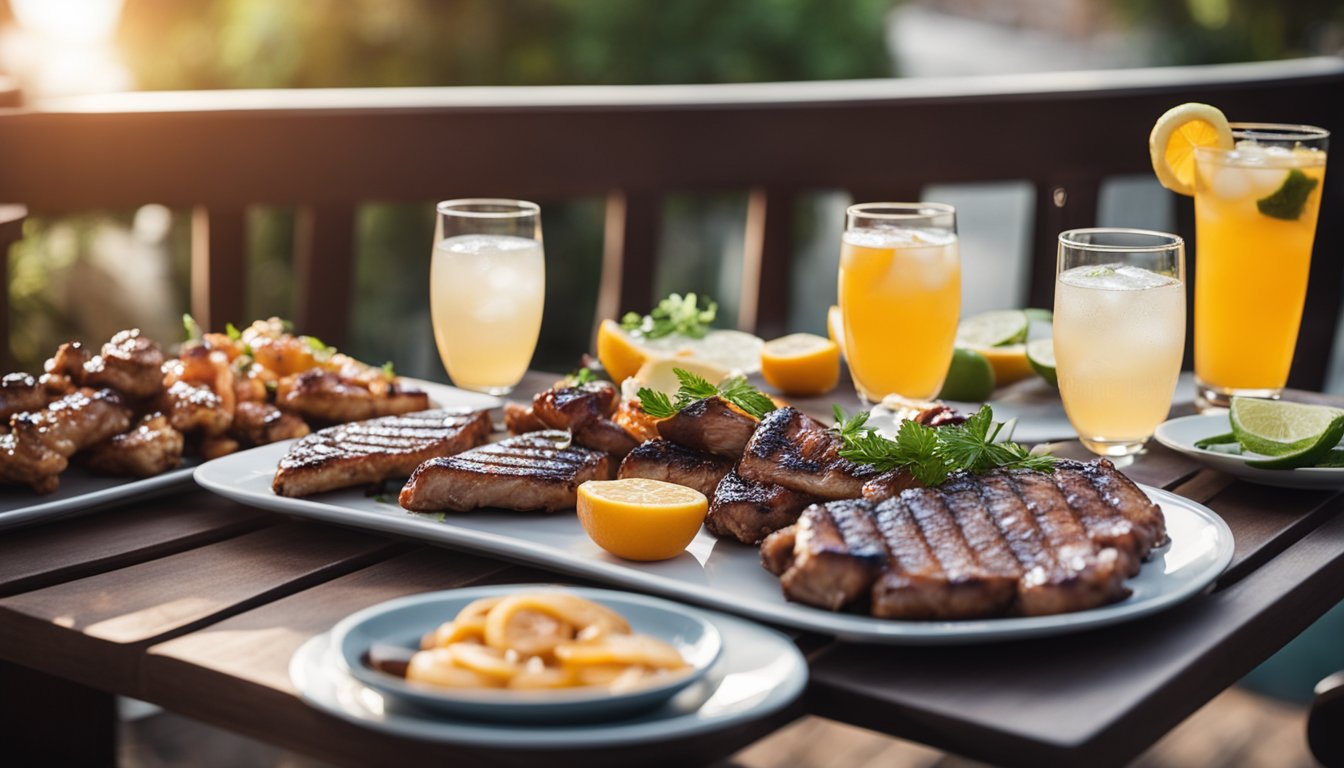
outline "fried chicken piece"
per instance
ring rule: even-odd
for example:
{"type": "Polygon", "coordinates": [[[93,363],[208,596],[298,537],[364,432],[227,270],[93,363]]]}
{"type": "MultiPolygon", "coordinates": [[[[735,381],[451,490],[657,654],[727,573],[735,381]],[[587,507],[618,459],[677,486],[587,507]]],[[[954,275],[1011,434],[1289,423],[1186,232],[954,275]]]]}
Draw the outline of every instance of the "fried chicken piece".
{"type": "Polygon", "coordinates": [[[294,414],[286,413],[270,403],[250,401],[237,403],[229,435],[243,445],[256,446],[307,436],[311,431],[306,422],[294,414]]]}
{"type": "Polygon", "coordinates": [[[27,411],[38,410],[45,407],[51,398],[37,379],[25,373],[13,373],[0,378],[0,422],[8,422],[13,415],[27,411]]]}
{"type": "Polygon", "coordinates": [[[84,377],[78,381],[85,386],[112,388],[134,399],[144,399],[152,397],[163,391],[164,385],[162,371],[164,356],[160,347],[156,342],[142,335],[139,329],[128,329],[115,334],[109,342],[102,347],[100,354],[93,357],[83,367],[84,377]]]}
{"type": "Polygon", "coordinates": [[[51,403],[44,409],[17,414],[10,419],[11,433],[0,436],[0,480],[28,485],[41,494],[55,491],[58,484],[57,475],[66,469],[71,456],[83,449],[108,439],[130,427],[131,414],[119,394],[110,389],[94,390],[85,388],[51,403]]]}
{"type": "Polygon", "coordinates": [[[279,379],[276,395],[276,403],[281,409],[295,413],[305,418],[328,422],[348,422],[425,410],[430,407],[429,395],[420,391],[403,389],[398,381],[387,382],[386,390],[381,394],[335,373],[315,369],[279,379]]]}
{"type": "Polygon", "coordinates": [[[158,475],[180,466],[184,443],[184,436],[171,426],[167,417],[158,412],[147,415],[132,429],[91,447],[85,456],[84,462],[92,471],[113,475],[123,475],[144,478],[158,475]]]}

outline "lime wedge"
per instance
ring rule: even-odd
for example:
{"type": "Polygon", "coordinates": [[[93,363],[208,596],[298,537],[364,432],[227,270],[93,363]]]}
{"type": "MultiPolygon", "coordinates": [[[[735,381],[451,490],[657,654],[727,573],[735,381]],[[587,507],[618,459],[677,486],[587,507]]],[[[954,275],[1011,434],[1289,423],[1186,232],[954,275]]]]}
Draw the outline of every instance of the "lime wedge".
{"type": "Polygon", "coordinates": [[[956,337],[956,345],[963,347],[993,347],[1022,343],[1026,341],[1029,324],[1028,314],[1020,310],[1002,310],[983,313],[963,319],[959,325],[956,337]]]}
{"type": "Polygon", "coordinates": [[[1279,458],[1286,461],[1251,462],[1251,466],[1274,467],[1307,466],[1326,456],[1344,436],[1344,410],[1328,407],[1251,398],[1233,397],[1231,405],[1230,419],[1233,433],[1242,446],[1252,452],[1279,458]]]}
{"type": "Polygon", "coordinates": [[[982,402],[992,395],[995,385],[994,371],[988,359],[982,354],[974,350],[962,348],[956,348],[942,389],[937,396],[938,398],[963,402],[982,402]]]}
{"type": "Polygon", "coordinates": [[[1030,341],[1026,346],[1026,354],[1029,364],[1041,377],[1054,386],[1058,386],[1055,358],[1052,337],[1030,341]]]}
{"type": "Polygon", "coordinates": [[[1257,208],[1263,215],[1284,220],[1297,220],[1303,213],[1308,196],[1318,185],[1318,180],[1310,177],[1298,169],[1291,169],[1281,186],[1273,193],[1257,201],[1257,208]]]}

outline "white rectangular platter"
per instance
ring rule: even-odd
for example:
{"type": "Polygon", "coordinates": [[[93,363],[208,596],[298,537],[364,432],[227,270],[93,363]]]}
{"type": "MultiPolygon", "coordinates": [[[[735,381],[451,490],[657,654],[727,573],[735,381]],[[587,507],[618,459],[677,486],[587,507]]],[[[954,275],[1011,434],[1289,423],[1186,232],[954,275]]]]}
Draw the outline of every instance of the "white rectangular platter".
{"type": "Polygon", "coordinates": [[[427,515],[405,511],[397,505],[394,493],[385,499],[367,497],[361,490],[336,491],[306,499],[281,498],[270,491],[275,468],[289,444],[275,444],[228,456],[202,465],[194,476],[203,487],[243,503],[291,515],[401,535],[460,550],[483,553],[724,610],[768,622],[867,643],[932,644],[983,642],[1070,632],[1127,620],[1158,611],[1199,593],[1222,572],[1234,551],[1231,532],[1218,516],[1201,505],[1158,489],[1143,489],[1163,507],[1172,543],[1156,552],[1140,574],[1129,582],[1133,595],[1112,605],[1071,614],[948,622],[897,621],[827,611],[786,601],[777,578],[762,568],[757,548],[717,538],[702,530],[684,553],[666,562],[640,563],[613,557],[592,543],[571,511],[548,515],[495,510],[427,515]]]}

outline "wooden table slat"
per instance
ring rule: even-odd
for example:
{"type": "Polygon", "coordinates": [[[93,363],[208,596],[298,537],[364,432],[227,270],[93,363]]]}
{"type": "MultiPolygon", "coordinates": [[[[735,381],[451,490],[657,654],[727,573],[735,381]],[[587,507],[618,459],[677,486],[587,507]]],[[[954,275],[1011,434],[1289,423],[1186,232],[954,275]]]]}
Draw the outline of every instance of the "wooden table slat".
{"type": "Polygon", "coordinates": [[[0,596],[13,594],[157,558],[249,531],[283,518],[201,491],[155,500],[137,509],[104,510],[89,516],[21,530],[0,536],[0,596]]]}
{"type": "Polygon", "coordinates": [[[1344,517],[1338,515],[1241,580],[1220,592],[1203,595],[1159,615],[1090,632],[987,646],[891,649],[838,643],[813,659],[808,711],[999,763],[1030,765],[1121,765],[1316,619],[1335,603],[1340,579],[1344,578],[1344,517]]]}

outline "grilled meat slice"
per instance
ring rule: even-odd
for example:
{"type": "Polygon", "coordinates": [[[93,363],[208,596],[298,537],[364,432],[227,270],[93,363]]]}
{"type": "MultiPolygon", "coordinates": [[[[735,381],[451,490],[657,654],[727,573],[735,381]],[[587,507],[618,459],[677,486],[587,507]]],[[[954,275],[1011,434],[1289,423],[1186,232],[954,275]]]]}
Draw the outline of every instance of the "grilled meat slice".
{"type": "Polygon", "coordinates": [[[512,434],[516,435],[543,430],[548,427],[537,418],[532,407],[513,402],[506,402],[503,408],[505,428],[512,434]]]}
{"type": "Polygon", "coordinates": [[[862,497],[876,503],[898,496],[907,489],[921,487],[921,483],[906,469],[897,469],[884,472],[864,483],[862,487],[862,497]]]}
{"type": "Polygon", "coordinates": [[[1115,550],[1097,550],[1057,489],[1049,497],[1043,486],[1035,490],[1029,503],[1020,497],[1008,472],[994,471],[976,478],[981,500],[1022,568],[1023,574],[1019,582],[1019,611],[1027,615],[1045,615],[1081,610],[1111,602],[1128,594],[1123,584],[1124,573],[1115,550]]]}
{"type": "Polygon", "coordinates": [[[657,422],[657,430],[661,437],[688,448],[736,460],[741,456],[758,423],[756,419],[736,409],[721,398],[716,396],[694,402],[670,417],[657,422]]]}
{"type": "Polygon", "coordinates": [[[69,458],[79,451],[127,430],[130,425],[131,414],[119,394],[112,390],[81,389],[49,404],[46,408],[14,415],[10,420],[11,432],[0,436],[0,481],[29,485],[41,494],[54,491],[58,485],[57,475],[67,467],[69,458]]]}
{"type": "Polygon", "coordinates": [[[495,507],[522,511],[539,510],[550,512],[573,508],[576,504],[578,486],[588,480],[610,478],[609,458],[606,454],[571,444],[571,436],[565,432],[550,430],[526,434],[474,449],[452,457],[431,459],[415,470],[400,494],[400,505],[409,510],[423,512],[444,510],[463,511],[484,507],[495,507]]]}
{"type": "MultiPolygon", "coordinates": [[[[768,550],[775,550],[779,545],[771,541],[776,537],[793,540],[792,559],[784,566],[780,578],[785,595],[791,600],[835,611],[850,604],[865,593],[888,565],[890,557],[873,515],[873,504],[860,498],[811,505],[803,511],[796,525],[767,537],[768,550]]],[[[776,568],[782,564],[778,558],[771,558],[776,568]]]]}
{"type": "MultiPolygon", "coordinates": [[[[1071,511],[1083,526],[1091,540],[1100,547],[1111,547],[1119,553],[1121,569],[1131,576],[1137,573],[1152,547],[1152,531],[1141,529],[1103,499],[1092,484],[1087,475],[1078,469],[1061,462],[1054,473],[1044,479],[1057,487],[1071,511]]],[[[1014,474],[1014,478],[1021,490],[1025,485],[1039,484],[1043,479],[1034,477],[1028,478],[1014,474]]]]}
{"type": "Polygon", "coordinates": [[[713,493],[705,523],[706,529],[717,536],[735,539],[746,544],[755,544],[774,532],[795,523],[803,509],[820,500],[774,484],[761,484],[744,479],[734,470],[724,476],[713,493]]]}
{"type": "Polygon", "coordinates": [[[621,462],[617,474],[619,478],[647,478],[669,482],[696,489],[712,500],[716,489],[725,475],[730,473],[733,464],[730,460],[685,448],[667,440],[655,439],[646,442],[633,449],[621,462]]]}
{"type": "Polygon", "coordinates": [[[781,576],[793,565],[798,525],[794,523],[767,535],[760,543],[760,550],[763,568],[777,576],[781,576]]]}
{"type": "Polygon", "coordinates": [[[146,416],[131,430],[115,436],[90,448],[84,456],[84,463],[94,471],[106,474],[131,476],[144,478],[155,476],[176,468],[181,464],[184,442],[183,435],[173,428],[166,417],[158,412],[146,416]]]}
{"type": "Polygon", "coordinates": [[[842,444],[839,436],[819,422],[790,407],[782,407],[766,415],[752,435],[736,471],[744,478],[758,483],[777,484],[798,492],[826,499],[851,499],[861,495],[864,483],[878,475],[873,467],[856,464],[839,456],[839,450],[842,444]]]}
{"type": "Polygon", "coordinates": [[[280,378],[276,393],[276,404],[282,409],[312,420],[343,423],[425,410],[431,406],[428,395],[421,391],[403,389],[397,380],[388,384],[386,391],[376,393],[359,382],[344,378],[336,373],[313,369],[299,374],[280,378]]]}
{"type": "Polygon", "coordinates": [[[573,432],[574,441],[581,446],[611,454],[612,461],[620,461],[638,445],[637,441],[623,428],[609,419],[601,418],[583,425],[573,432]]]}
{"type": "Polygon", "coordinates": [[[45,407],[50,399],[44,387],[33,377],[25,373],[13,373],[0,378],[0,423],[7,423],[12,416],[19,413],[38,410],[45,407]]]}
{"type": "Polygon", "coordinates": [[[330,427],[305,437],[292,446],[279,465],[273,483],[273,491],[280,496],[300,497],[341,488],[379,483],[389,479],[409,476],[416,468],[429,459],[453,455],[482,444],[488,437],[491,427],[487,411],[449,410],[431,410],[330,427]]]}
{"type": "Polygon", "coordinates": [[[1103,500],[1111,507],[1130,521],[1152,547],[1159,547],[1168,543],[1164,519],[1160,507],[1153,503],[1134,482],[1118,471],[1109,460],[1099,459],[1090,463],[1062,462],[1064,470],[1077,468],[1088,478],[1103,500]]]}
{"type": "Polygon", "coordinates": [[[264,445],[289,439],[306,437],[311,431],[307,424],[296,415],[284,412],[272,404],[258,401],[237,402],[229,434],[243,445],[250,446],[264,445]]]}

